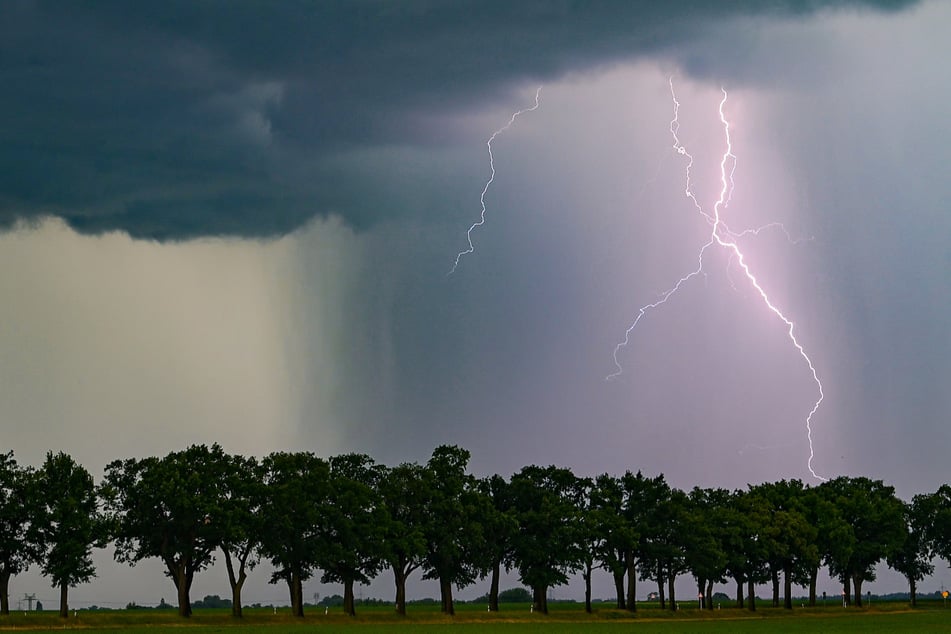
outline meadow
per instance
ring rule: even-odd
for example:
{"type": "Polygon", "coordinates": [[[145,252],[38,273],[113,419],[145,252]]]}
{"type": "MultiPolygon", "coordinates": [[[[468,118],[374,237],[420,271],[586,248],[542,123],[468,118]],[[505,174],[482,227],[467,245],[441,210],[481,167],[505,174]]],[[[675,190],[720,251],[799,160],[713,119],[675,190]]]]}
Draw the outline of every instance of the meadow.
{"type": "Polygon", "coordinates": [[[287,609],[246,609],[244,619],[233,619],[228,610],[196,610],[191,619],[181,619],[172,611],[141,610],[81,611],[64,622],[53,612],[16,613],[0,618],[0,631],[76,630],[92,634],[98,632],[139,634],[175,629],[244,634],[290,631],[315,631],[333,633],[423,632],[429,634],[441,634],[445,632],[516,634],[594,632],[601,634],[628,632],[659,633],[758,633],[827,632],[831,633],[906,632],[951,632],[951,610],[939,602],[924,602],[913,611],[903,602],[893,602],[860,609],[829,605],[815,608],[798,608],[790,612],[782,609],[761,607],[754,613],[733,608],[709,611],[686,607],[675,613],[659,610],[655,604],[644,604],[635,615],[602,606],[589,616],[578,603],[553,604],[548,616],[530,612],[528,605],[507,604],[497,613],[488,613],[482,605],[459,605],[455,618],[442,615],[437,606],[412,606],[407,617],[396,616],[391,607],[363,607],[354,618],[345,617],[338,609],[308,608],[303,619],[292,618],[287,609]]]}

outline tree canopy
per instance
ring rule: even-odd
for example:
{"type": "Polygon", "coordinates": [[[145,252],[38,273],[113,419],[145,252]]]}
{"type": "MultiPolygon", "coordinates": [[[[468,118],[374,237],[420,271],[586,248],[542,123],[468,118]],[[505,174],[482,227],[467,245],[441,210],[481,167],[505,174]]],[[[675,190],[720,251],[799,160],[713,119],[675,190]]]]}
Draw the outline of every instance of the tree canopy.
{"type": "Polygon", "coordinates": [[[585,584],[586,607],[590,609],[592,574],[602,568],[613,577],[619,608],[636,609],[638,579],[654,582],[662,607],[676,609],[675,580],[691,574],[705,608],[713,608],[714,584],[735,582],[738,606],[755,609],[755,585],[772,584],[773,604],[791,608],[792,584],[809,588],[810,603],[815,605],[817,573],[824,564],[846,589],[848,602],[861,606],[863,588],[883,561],[906,577],[914,604],[917,583],[933,571],[933,558],[951,559],[951,488],[947,485],[903,503],[883,481],[845,476],[812,487],[795,480],[761,483],[741,490],[695,487],[688,492],[671,486],[662,475],[646,476],[642,472],[581,477],[564,467],[528,465],[507,479],[499,475],[478,478],[469,471],[470,452],[453,445],[438,446],[425,464],[405,463],[389,468],[360,453],[322,458],[310,452],[274,452],[260,459],[227,454],[218,446],[195,445],[160,457],[130,458],[110,462],[98,488],[89,472],[65,453],[49,453],[39,469],[18,465],[12,453],[0,454],[0,611],[9,610],[9,579],[35,563],[61,592],[60,614],[67,615],[67,589],[93,579],[92,548],[112,542],[117,560],[133,565],[146,558],[159,558],[176,589],[179,615],[190,616],[192,580],[220,553],[227,569],[233,615],[241,616],[241,587],[260,558],[273,566],[272,583],[286,583],[293,614],[303,616],[303,582],[318,575],[323,582],[344,585],[343,611],[355,614],[354,584],[369,582],[387,568],[393,572],[396,611],[406,614],[406,580],[417,570],[439,583],[443,612],[453,614],[453,591],[490,575],[489,610],[498,609],[500,570],[516,570],[537,611],[546,612],[549,591],[580,571],[585,584]]]}
{"type": "Polygon", "coordinates": [[[42,552],[42,571],[50,580],[53,586],[60,588],[60,617],[68,617],[68,589],[80,583],[86,582],[95,576],[95,567],[92,560],[92,548],[94,544],[102,545],[105,535],[98,507],[98,498],[93,478],[85,468],[75,462],[71,456],[62,452],[54,455],[50,451],[37,475],[37,508],[36,527],[42,552]]]}

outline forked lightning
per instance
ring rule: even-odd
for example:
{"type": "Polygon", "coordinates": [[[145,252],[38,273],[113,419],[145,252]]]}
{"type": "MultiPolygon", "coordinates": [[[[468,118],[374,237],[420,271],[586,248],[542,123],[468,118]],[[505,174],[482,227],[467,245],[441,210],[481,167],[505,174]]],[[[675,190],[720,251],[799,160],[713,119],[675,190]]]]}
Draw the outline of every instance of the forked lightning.
{"type": "Polygon", "coordinates": [[[481,211],[479,220],[470,226],[466,234],[468,248],[458,253],[448,275],[452,275],[456,270],[462,257],[475,251],[472,239],[472,234],[475,229],[485,224],[486,209],[485,197],[489,188],[493,182],[496,174],[492,149],[492,143],[498,135],[510,128],[521,115],[538,109],[541,86],[536,89],[534,104],[530,107],[519,110],[514,113],[506,124],[494,132],[488,139],[486,144],[489,158],[490,176],[485,184],[480,197],[481,211]]]}
{"type": "Polygon", "coordinates": [[[738,234],[731,231],[722,219],[721,213],[728,204],[734,188],[733,176],[736,168],[737,159],[733,153],[730,126],[723,110],[728,98],[727,91],[721,88],[723,95],[719,105],[719,116],[723,127],[726,147],[720,162],[721,190],[711,213],[705,210],[692,191],[690,174],[694,159],[679,139],[679,105],[671,77],[669,82],[674,111],[670,126],[675,151],[686,158],[685,179],[685,195],[690,198],[697,210],[711,226],[710,238],[699,250],[696,268],[682,277],[655,302],[642,306],[625,334],[624,338],[615,348],[613,356],[616,369],[607,379],[617,378],[623,371],[619,358],[619,352],[629,344],[632,332],[647,313],[663,304],[689,280],[703,272],[704,258],[707,249],[715,245],[730,251],[730,262],[736,262],[750,284],[757,292],[765,304],[787,327],[787,334],[794,347],[805,361],[817,386],[818,396],[805,420],[809,452],[807,467],[813,477],[819,480],[827,480],[815,472],[813,467],[814,451],[812,433],[812,419],[824,399],[823,388],[812,361],[795,335],[795,325],[770,299],[751,270],[737,242],[737,238],[751,233],[755,235],[759,230],[748,230],[738,234]]]}

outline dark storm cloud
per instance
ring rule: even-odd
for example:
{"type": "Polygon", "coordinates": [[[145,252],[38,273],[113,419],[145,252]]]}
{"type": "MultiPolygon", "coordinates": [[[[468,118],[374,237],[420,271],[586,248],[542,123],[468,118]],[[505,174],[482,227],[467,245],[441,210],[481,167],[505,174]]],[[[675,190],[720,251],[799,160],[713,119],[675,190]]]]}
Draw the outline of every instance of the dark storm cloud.
{"type": "Polygon", "coordinates": [[[666,55],[704,73],[715,72],[696,58],[680,59],[673,48],[730,20],[748,16],[797,16],[828,8],[857,7],[891,10],[911,5],[914,0],[820,2],[802,0],[697,2],[463,2],[190,2],[4,3],[0,11],[0,121],[0,228],[53,214],[83,232],[127,231],[131,236],[166,240],[211,235],[262,237],[290,232],[314,216],[335,213],[357,228],[405,211],[384,202],[362,174],[337,161],[349,151],[383,146],[444,144],[454,134],[452,118],[503,95],[518,82],[551,80],[568,72],[646,54],[666,55]]]}

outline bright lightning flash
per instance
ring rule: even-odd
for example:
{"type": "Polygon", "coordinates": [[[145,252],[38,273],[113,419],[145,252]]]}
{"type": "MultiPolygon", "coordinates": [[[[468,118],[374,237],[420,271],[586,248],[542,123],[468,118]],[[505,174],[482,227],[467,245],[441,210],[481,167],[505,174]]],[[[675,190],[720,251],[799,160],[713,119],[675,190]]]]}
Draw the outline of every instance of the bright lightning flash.
{"type": "Polygon", "coordinates": [[[519,110],[514,113],[506,124],[494,132],[488,139],[486,144],[489,158],[490,176],[485,184],[480,197],[481,211],[479,220],[471,225],[466,234],[468,245],[467,249],[458,253],[448,275],[452,275],[456,270],[462,257],[475,251],[472,239],[472,234],[475,229],[485,224],[486,209],[485,197],[489,188],[493,182],[496,174],[492,149],[492,144],[497,136],[511,127],[519,116],[527,112],[538,110],[541,85],[536,89],[534,104],[530,107],[519,110]]]}
{"type": "Polygon", "coordinates": [[[689,280],[703,272],[704,256],[708,248],[716,245],[730,252],[730,262],[735,262],[766,305],[787,327],[787,334],[794,347],[805,361],[818,388],[818,397],[805,420],[809,452],[807,467],[813,477],[823,481],[827,479],[816,473],[812,466],[814,451],[812,435],[812,419],[824,398],[823,388],[812,361],[795,335],[795,325],[770,299],[751,270],[737,242],[737,238],[750,234],[756,235],[760,229],[744,231],[738,234],[731,231],[721,217],[721,212],[729,203],[734,186],[734,174],[738,158],[733,154],[729,123],[723,111],[727,100],[727,91],[721,88],[723,95],[719,105],[719,115],[724,131],[726,147],[720,163],[721,185],[719,197],[714,205],[712,214],[705,211],[691,189],[690,172],[693,165],[693,157],[679,141],[679,106],[671,78],[669,82],[674,111],[670,127],[674,142],[673,148],[677,153],[686,157],[685,177],[686,181],[685,192],[698,211],[711,226],[710,238],[699,250],[696,268],[682,277],[656,301],[640,308],[631,326],[626,330],[624,340],[614,348],[614,360],[617,370],[606,378],[610,380],[620,376],[623,370],[618,357],[620,351],[628,345],[632,332],[647,313],[663,304],[689,280]]]}

